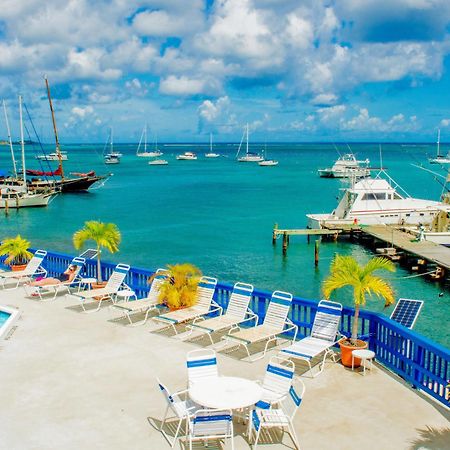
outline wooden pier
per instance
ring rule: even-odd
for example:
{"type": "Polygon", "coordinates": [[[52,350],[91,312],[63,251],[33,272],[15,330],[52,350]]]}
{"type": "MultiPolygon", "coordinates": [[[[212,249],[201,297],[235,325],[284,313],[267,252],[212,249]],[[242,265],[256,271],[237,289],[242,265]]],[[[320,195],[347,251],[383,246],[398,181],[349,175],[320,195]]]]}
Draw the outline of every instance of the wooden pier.
{"type": "MultiPolygon", "coordinates": [[[[272,242],[274,246],[278,237],[282,235],[283,241],[282,253],[286,256],[290,236],[307,236],[309,244],[311,236],[330,238],[336,240],[341,237],[349,237],[370,246],[374,250],[387,247],[394,250],[394,254],[385,255],[392,259],[406,264],[410,270],[430,273],[430,277],[434,279],[446,279],[450,274],[450,248],[425,240],[418,241],[415,235],[408,232],[403,227],[384,225],[363,226],[362,225],[331,226],[320,229],[279,229],[276,224],[273,230],[272,242]]],[[[315,263],[317,266],[319,259],[319,248],[316,244],[315,253],[315,263]]]]}

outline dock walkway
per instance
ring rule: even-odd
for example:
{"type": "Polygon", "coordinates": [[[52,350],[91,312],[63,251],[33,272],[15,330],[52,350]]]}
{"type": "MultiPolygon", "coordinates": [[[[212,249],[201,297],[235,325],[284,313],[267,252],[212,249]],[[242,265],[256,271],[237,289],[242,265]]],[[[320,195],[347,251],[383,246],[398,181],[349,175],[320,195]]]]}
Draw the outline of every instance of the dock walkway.
{"type": "Polygon", "coordinates": [[[441,245],[437,244],[433,242],[424,240],[420,241],[414,241],[414,237],[410,234],[395,227],[379,225],[361,227],[363,232],[375,238],[385,242],[405,252],[416,255],[421,258],[437,264],[437,265],[446,269],[450,269],[450,249],[441,245]]]}

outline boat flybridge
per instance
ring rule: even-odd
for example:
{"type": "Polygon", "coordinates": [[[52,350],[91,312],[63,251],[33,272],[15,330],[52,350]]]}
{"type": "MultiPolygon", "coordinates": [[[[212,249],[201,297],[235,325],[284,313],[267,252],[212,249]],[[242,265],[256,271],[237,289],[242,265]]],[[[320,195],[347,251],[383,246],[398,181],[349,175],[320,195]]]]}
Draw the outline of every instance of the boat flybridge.
{"type": "Polygon", "coordinates": [[[318,170],[320,177],[329,178],[350,178],[354,177],[358,178],[369,177],[370,175],[370,169],[368,168],[369,160],[367,159],[363,161],[357,160],[353,153],[349,153],[341,156],[339,158],[334,164],[331,168],[321,169],[318,170]]]}
{"type": "Polygon", "coordinates": [[[403,191],[383,170],[374,178],[368,178],[357,181],[353,180],[352,186],[344,190],[343,195],[336,208],[331,214],[307,214],[309,228],[318,229],[331,225],[335,226],[352,224],[371,225],[389,224],[404,225],[426,225],[431,223],[438,212],[444,210],[450,213],[450,205],[442,202],[413,198],[403,191]],[[389,179],[381,178],[382,172],[389,179]],[[401,189],[403,194],[398,193],[401,189]]]}

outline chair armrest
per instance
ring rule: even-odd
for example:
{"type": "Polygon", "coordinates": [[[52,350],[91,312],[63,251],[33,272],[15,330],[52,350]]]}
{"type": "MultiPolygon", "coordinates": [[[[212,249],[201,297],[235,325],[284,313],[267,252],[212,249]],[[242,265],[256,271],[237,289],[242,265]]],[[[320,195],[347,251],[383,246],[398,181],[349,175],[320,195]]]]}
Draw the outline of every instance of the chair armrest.
{"type": "Polygon", "coordinates": [[[288,327],[283,329],[283,333],[293,330],[295,330],[294,334],[293,341],[295,341],[297,336],[298,330],[298,326],[293,323],[289,318],[287,318],[285,324],[285,328],[286,326],[288,327]]]}
{"type": "Polygon", "coordinates": [[[250,308],[248,308],[246,314],[247,318],[243,321],[241,323],[248,321],[255,320],[255,327],[258,323],[259,318],[257,314],[253,312],[250,308]]]}
{"type": "Polygon", "coordinates": [[[213,300],[211,302],[211,307],[209,311],[208,310],[208,314],[219,311],[219,315],[222,315],[223,311],[223,308],[219,305],[213,300]]]}

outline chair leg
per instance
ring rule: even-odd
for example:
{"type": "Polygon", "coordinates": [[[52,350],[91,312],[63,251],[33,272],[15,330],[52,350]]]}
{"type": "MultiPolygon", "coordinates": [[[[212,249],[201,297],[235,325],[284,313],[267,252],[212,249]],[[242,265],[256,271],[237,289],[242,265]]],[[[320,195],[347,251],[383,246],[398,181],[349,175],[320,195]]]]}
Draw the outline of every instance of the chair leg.
{"type": "Polygon", "coordinates": [[[288,427],[289,433],[294,444],[297,450],[300,450],[300,447],[296,433],[292,424],[292,422],[288,427]]]}

